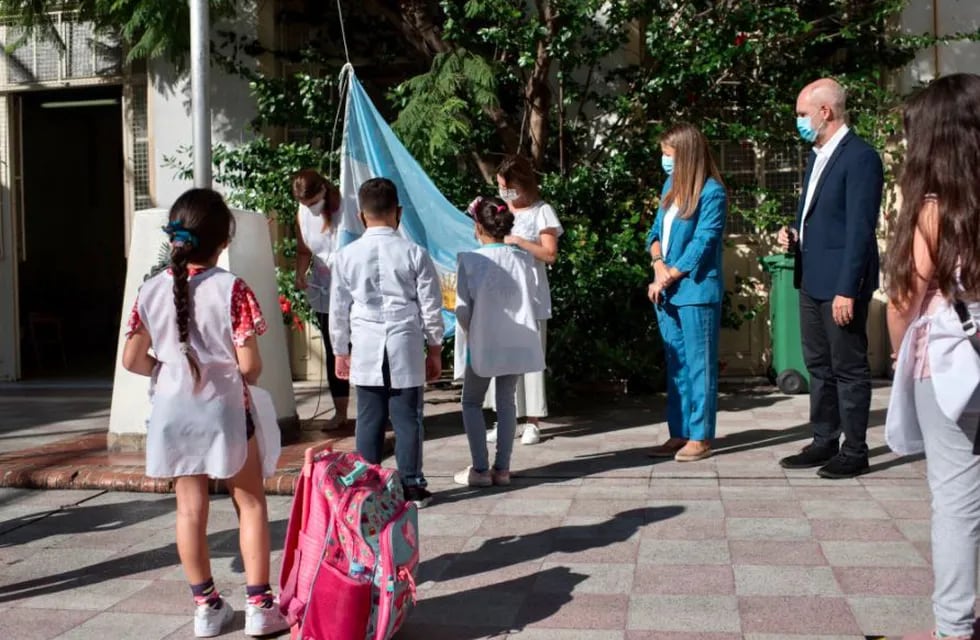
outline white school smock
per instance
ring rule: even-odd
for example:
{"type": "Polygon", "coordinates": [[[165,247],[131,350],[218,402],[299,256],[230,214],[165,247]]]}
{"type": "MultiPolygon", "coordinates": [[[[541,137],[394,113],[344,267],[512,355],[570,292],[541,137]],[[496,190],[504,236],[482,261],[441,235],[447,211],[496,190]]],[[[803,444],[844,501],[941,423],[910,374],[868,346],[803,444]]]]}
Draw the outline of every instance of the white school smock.
{"type": "MultiPolygon", "coordinates": [[[[970,343],[957,314],[949,303],[943,299],[934,313],[919,317],[909,328],[904,337],[896,359],[896,366],[886,419],[885,432],[887,445],[898,455],[912,455],[925,452],[922,429],[918,422],[914,400],[915,372],[915,337],[917,328],[927,325],[927,340],[926,355],[930,369],[929,380],[933,385],[938,406],[947,418],[955,422],[966,412],[978,412],[976,393],[980,385],[980,358],[970,343]]],[[[973,318],[980,318],[980,304],[972,302],[968,307],[973,318]]]]}
{"type": "MultiPolygon", "coordinates": [[[[166,478],[190,475],[207,475],[213,478],[230,478],[239,472],[247,459],[244,381],[238,367],[231,321],[232,294],[237,276],[219,268],[212,268],[188,278],[191,315],[189,319],[189,346],[200,367],[202,381],[195,392],[191,368],[180,348],[173,293],[173,277],[165,270],[144,283],[138,294],[137,308],[159,363],[151,378],[151,411],[147,426],[146,451],[146,476],[166,478]]],[[[280,436],[270,395],[252,386],[252,412],[264,476],[269,477],[274,473],[280,450],[280,436]]]]}
{"type": "MultiPolygon", "coordinates": [[[[539,201],[529,207],[514,210],[514,222],[511,234],[539,244],[541,232],[546,229],[553,229],[559,238],[563,233],[563,228],[553,208],[543,201],[539,201]]],[[[535,259],[535,268],[537,272],[538,279],[543,285],[540,291],[541,297],[539,301],[538,308],[541,315],[537,320],[546,320],[551,318],[552,312],[552,304],[546,263],[535,259]]]]}
{"type": "Polygon", "coordinates": [[[488,244],[475,251],[458,253],[457,262],[457,286],[455,311],[457,320],[454,373],[455,379],[462,379],[468,363],[478,376],[486,378],[545,370],[545,359],[537,324],[541,312],[538,308],[542,294],[533,256],[518,248],[501,244],[488,244]]]}
{"type": "Polygon", "coordinates": [[[325,232],[323,228],[323,219],[320,213],[324,205],[322,201],[312,209],[304,205],[299,205],[298,218],[298,225],[303,241],[312,253],[310,273],[307,279],[306,297],[311,309],[318,313],[328,313],[330,301],[330,282],[334,256],[337,250],[337,225],[339,221],[339,214],[335,212],[331,217],[331,225],[325,232]]]}
{"type": "Polygon", "coordinates": [[[432,259],[422,247],[399,235],[391,227],[371,227],[359,238],[335,254],[331,288],[330,339],[335,355],[351,355],[350,383],[357,386],[384,386],[382,367],[386,351],[388,356],[391,388],[413,388],[425,385],[424,345],[441,345],[444,332],[440,280],[432,259]]]}

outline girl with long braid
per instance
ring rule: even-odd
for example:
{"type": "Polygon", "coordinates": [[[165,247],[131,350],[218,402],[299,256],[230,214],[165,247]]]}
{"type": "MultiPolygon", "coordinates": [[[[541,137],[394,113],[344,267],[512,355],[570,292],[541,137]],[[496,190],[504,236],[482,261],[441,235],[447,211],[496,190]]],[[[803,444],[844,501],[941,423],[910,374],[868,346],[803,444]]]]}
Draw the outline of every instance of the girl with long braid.
{"type": "Polygon", "coordinates": [[[206,532],[209,507],[208,477],[225,479],[239,517],[241,551],[246,573],[246,635],[263,636],[287,629],[270,587],[270,544],[267,506],[263,486],[263,471],[274,467],[274,447],[263,445],[257,436],[248,384],[255,384],[262,370],[257,338],[267,328],[254,294],[240,278],[216,266],[220,253],[229,243],[235,219],[220,195],[208,189],[192,189],[181,196],[172,207],[165,231],[170,239],[170,268],[148,279],[140,290],[131,317],[122,359],[125,369],[152,378],[152,408],[146,438],[146,476],[173,478],[177,502],[176,538],[179,556],[196,604],[194,627],[196,637],[214,637],[233,619],[233,610],[217,591],[212,578],[206,532]]]}

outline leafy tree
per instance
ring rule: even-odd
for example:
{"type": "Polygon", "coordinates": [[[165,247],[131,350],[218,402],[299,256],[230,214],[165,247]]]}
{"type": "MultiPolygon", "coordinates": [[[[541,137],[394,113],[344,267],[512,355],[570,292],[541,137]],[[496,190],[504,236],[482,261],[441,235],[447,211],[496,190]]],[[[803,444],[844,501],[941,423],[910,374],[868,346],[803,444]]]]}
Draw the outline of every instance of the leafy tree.
{"type": "MultiPolygon", "coordinates": [[[[57,42],[59,38],[50,17],[52,11],[77,11],[80,20],[93,23],[98,31],[121,35],[128,50],[128,61],[160,57],[170,59],[183,68],[190,45],[190,23],[189,4],[184,0],[0,0],[0,14],[12,16],[29,29],[37,29],[57,42]]],[[[212,18],[216,19],[234,15],[236,0],[209,0],[212,18]]],[[[18,43],[2,43],[8,47],[16,47],[18,43]]]]}
{"type": "MultiPolygon", "coordinates": [[[[556,206],[566,229],[552,277],[555,316],[550,329],[549,367],[560,388],[578,382],[628,380],[633,383],[655,381],[662,358],[654,318],[644,294],[650,275],[643,246],[664,177],[659,168],[659,137],[667,126],[681,120],[693,122],[720,146],[718,151],[750,162],[748,171],[724,175],[731,194],[730,224],[761,243],[794,212],[800,185],[792,182],[777,188],[759,177],[773,167],[792,169],[806,150],[796,135],[792,112],[796,95],[806,82],[824,75],[836,76],[848,89],[851,120],[856,131],[888,155],[890,178],[899,159],[897,107],[901,99],[894,75],[923,48],[939,42],[979,38],[975,31],[942,38],[903,34],[897,25],[908,0],[382,0],[344,3],[347,45],[343,44],[335,3],[297,0],[279,14],[283,23],[302,22],[312,38],[301,50],[272,50],[268,45],[225,34],[237,56],[272,55],[307,66],[308,72],[281,79],[262,78],[232,56],[218,55],[220,62],[249,76],[259,109],[255,140],[237,149],[215,149],[216,179],[232,189],[237,204],[291,218],[287,176],[305,164],[329,170],[333,164],[332,131],[337,104],[336,78],[341,65],[349,59],[379,108],[450,200],[462,207],[477,191],[493,191],[493,171],[502,154],[518,152],[530,155],[541,173],[546,198],[556,206]],[[266,135],[280,125],[310,133],[278,144],[266,135]]],[[[161,33],[161,25],[183,24],[186,3],[174,0],[82,0],[98,23],[125,31],[134,55],[181,54],[180,34],[161,33]]],[[[727,296],[726,326],[735,326],[754,314],[757,306],[743,294],[760,284],[749,279],[727,296]]],[[[21,11],[27,24],[41,24],[40,10],[66,4],[33,0],[0,0],[0,9],[21,11]]],[[[215,12],[236,3],[212,1],[215,12]]],[[[288,240],[280,246],[287,255],[294,249],[288,240]]]]}

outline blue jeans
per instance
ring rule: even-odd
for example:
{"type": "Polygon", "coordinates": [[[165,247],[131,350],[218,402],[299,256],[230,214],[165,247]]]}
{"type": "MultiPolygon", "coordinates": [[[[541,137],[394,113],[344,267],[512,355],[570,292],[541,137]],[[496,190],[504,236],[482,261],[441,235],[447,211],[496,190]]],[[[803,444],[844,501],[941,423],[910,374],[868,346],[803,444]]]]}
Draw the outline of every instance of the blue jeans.
{"type": "Polygon", "coordinates": [[[397,466],[403,485],[425,487],[427,483],[422,472],[422,456],[424,435],[423,418],[423,387],[391,389],[388,359],[386,354],[383,363],[383,387],[357,386],[357,412],[355,438],[358,453],[372,464],[380,464],[383,454],[384,436],[388,419],[392,423],[395,434],[395,454],[397,466]]]}
{"type": "Polygon", "coordinates": [[[657,307],[657,318],[664,344],[667,368],[667,418],[670,436],[689,440],[704,441],[714,439],[716,426],[718,378],[718,348],[721,312],[721,304],[676,306],[669,303],[657,307]]]}
{"type": "Polygon", "coordinates": [[[516,375],[499,376],[495,378],[484,378],[476,374],[468,365],[465,372],[462,395],[462,408],[463,420],[471,454],[472,466],[475,471],[482,473],[489,470],[489,458],[486,440],[487,432],[482,406],[491,380],[495,380],[495,404],[497,415],[497,432],[496,453],[494,467],[497,471],[509,471],[517,422],[517,414],[515,392],[520,376],[516,375]]]}

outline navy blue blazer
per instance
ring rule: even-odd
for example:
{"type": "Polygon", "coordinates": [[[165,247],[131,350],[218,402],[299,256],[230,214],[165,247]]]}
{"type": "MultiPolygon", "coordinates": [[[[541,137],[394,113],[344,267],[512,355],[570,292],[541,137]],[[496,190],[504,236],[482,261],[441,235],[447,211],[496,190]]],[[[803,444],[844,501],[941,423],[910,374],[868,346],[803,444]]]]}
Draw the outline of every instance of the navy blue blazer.
{"type": "MultiPolygon", "coordinates": [[[[830,157],[821,175],[803,226],[803,242],[796,247],[794,285],[815,300],[830,301],[837,295],[864,300],[870,299],[879,284],[879,257],[876,231],[882,198],[883,168],[878,152],[852,132],[848,132],[830,157]]],[[[799,231],[803,215],[803,208],[816,154],[811,151],[794,227],[799,231]]]]}
{"type": "MultiPolygon", "coordinates": [[[[687,274],[666,290],[666,300],[675,305],[714,304],[721,303],[724,291],[723,284],[722,259],[723,245],[722,240],[727,212],[727,196],[725,188],[716,180],[709,178],[702,189],[697,208],[688,219],[675,218],[671,226],[670,241],[664,260],[667,265],[687,274]]],[[[665,211],[661,204],[653,225],[646,238],[647,253],[654,241],[662,241],[665,211]]],[[[661,203],[671,184],[669,177],[661,194],[661,203]]]]}

